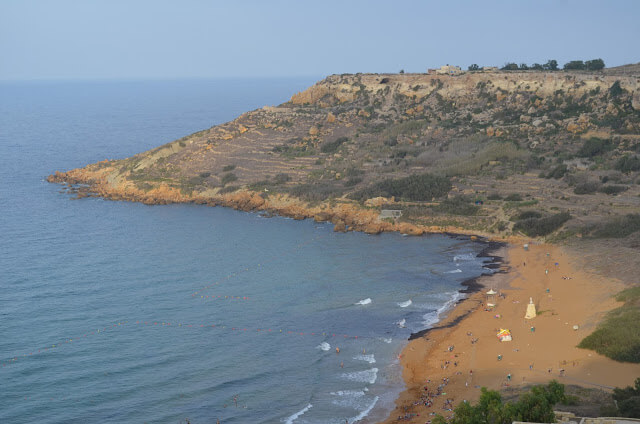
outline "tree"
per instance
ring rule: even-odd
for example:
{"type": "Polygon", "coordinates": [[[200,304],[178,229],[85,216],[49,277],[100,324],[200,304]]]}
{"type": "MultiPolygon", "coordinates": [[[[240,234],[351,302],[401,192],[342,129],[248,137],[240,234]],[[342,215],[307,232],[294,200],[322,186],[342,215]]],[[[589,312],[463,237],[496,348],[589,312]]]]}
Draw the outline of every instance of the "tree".
{"type": "Polygon", "coordinates": [[[605,63],[602,59],[598,58],[598,59],[589,60],[585,62],[585,66],[587,70],[595,71],[600,70],[601,70],[605,67],[605,63]]]}
{"type": "Polygon", "coordinates": [[[558,70],[558,64],[556,60],[552,59],[551,58],[548,62],[543,65],[543,68],[546,70],[554,71],[558,70]]]}
{"type": "Polygon", "coordinates": [[[518,65],[515,63],[507,63],[500,69],[503,70],[518,70],[518,65]]]}
{"type": "Polygon", "coordinates": [[[628,386],[625,388],[615,388],[613,391],[613,398],[618,402],[618,406],[621,416],[633,418],[640,418],[640,378],[635,379],[635,387],[628,386]]]}
{"type": "Polygon", "coordinates": [[[544,66],[538,63],[535,63],[531,65],[530,69],[533,70],[537,70],[539,71],[544,70],[544,66]]]}
{"type": "Polygon", "coordinates": [[[468,67],[469,72],[470,71],[476,71],[480,69],[479,65],[475,64],[473,64],[468,67]]]}
{"type": "MultiPolygon", "coordinates": [[[[552,407],[557,403],[565,400],[564,385],[552,381],[546,386],[535,386],[530,393],[523,394],[516,403],[503,403],[499,392],[482,388],[480,398],[477,404],[473,406],[466,402],[460,403],[455,409],[454,417],[450,424],[509,424],[514,421],[545,422],[556,422],[552,407]]],[[[436,424],[442,424],[446,422],[442,417],[438,416],[431,423],[436,424]]]]}
{"type": "Polygon", "coordinates": [[[584,70],[585,68],[585,63],[581,60],[574,60],[565,64],[563,68],[565,70],[584,70]]]}
{"type": "Polygon", "coordinates": [[[612,85],[609,90],[609,92],[610,96],[615,98],[616,97],[620,96],[624,92],[620,84],[620,80],[616,80],[612,85]]]}
{"type": "Polygon", "coordinates": [[[404,69],[402,69],[398,72],[401,74],[404,74],[405,73],[404,69]]]}

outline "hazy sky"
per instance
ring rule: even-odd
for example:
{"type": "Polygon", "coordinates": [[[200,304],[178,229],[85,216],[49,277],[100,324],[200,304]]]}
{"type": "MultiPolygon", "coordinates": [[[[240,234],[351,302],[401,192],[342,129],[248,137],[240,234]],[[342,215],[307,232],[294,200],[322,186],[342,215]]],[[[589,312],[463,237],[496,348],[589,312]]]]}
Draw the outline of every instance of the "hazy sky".
{"type": "Polygon", "coordinates": [[[426,68],[449,64],[503,65],[507,61],[533,63],[555,58],[561,65],[570,60],[600,58],[609,66],[640,62],[640,1],[538,0],[419,1],[415,0],[280,0],[274,1],[214,0],[0,0],[0,80],[21,79],[165,78],[251,76],[323,76],[336,73],[375,72],[424,72],[426,68]]]}

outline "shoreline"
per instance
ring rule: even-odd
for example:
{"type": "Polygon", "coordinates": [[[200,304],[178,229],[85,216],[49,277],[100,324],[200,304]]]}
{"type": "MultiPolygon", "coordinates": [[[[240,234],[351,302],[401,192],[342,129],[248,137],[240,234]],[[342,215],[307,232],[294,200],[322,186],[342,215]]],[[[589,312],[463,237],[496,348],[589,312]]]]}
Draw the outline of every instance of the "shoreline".
{"type": "Polygon", "coordinates": [[[626,287],[619,281],[602,275],[574,269],[572,264],[580,264],[579,260],[572,260],[566,249],[557,246],[530,243],[530,251],[525,254],[520,237],[501,237],[455,227],[416,225],[404,222],[380,221],[377,213],[346,202],[333,205],[323,204],[311,206],[297,199],[279,195],[262,198],[259,193],[244,191],[221,196],[186,195],[166,187],[145,193],[124,182],[114,186],[102,173],[78,169],[50,176],[47,181],[69,184],[87,183],[85,194],[77,197],[95,196],[113,200],[137,201],[147,204],[190,203],[225,207],[252,212],[262,211],[299,220],[309,218],[319,222],[332,222],[335,232],[359,231],[371,234],[395,232],[411,235],[436,234],[486,243],[485,248],[476,255],[491,258],[485,263],[491,268],[499,268],[497,272],[483,274],[460,283],[464,288],[458,292],[468,295],[455,303],[434,326],[411,335],[400,356],[404,386],[386,419],[365,420],[365,422],[394,423],[426,423],[435,412],[448,417],[454,407],[463,400],[474,402],[479,398],[481,386],[496,390],[513,385],[543,384],[557,378],[562,383],[610,388],[632,385],[635,376],[640,374],[640,364],[617,363],[594,352],[575,348],[580,340],[593,331],[606,312],[620,305],[610,297],[626,287]],[[534,319],[536,328],[543,330],[547,337],[534,337],[543,331],[528,334],[529,323],[524,322],[524,307],[533,293],[538,311],[546,312],[534,319]],[[508,297],[498,302],[496,310],[500,323],[482,309],[485,299],[483,290],[489,286],[508,297]],[[439,381],[446,381],[446,397],[428,400],[433,404],[424,407],[426,386],[432,394],[439,381]],[[496,333],[499,328],[511,328],[515,340],[505,345],[497,341],[496,333]],[[570,322],[558,323],[557,314],[580,323],[580,331],[567,332],[565,327],[570,322]],[[572,276],[569,280],[560,280],[560,273],[549,264],[551,259],[561,262],[563,272],[572,276]],[[504,361],[496,361],[496,357],[509,348],[519,353],[504,361]],[[557,371],[568,363],[573,367],[561,379],[557,371]],[[463,352],[446,351],[449,346],[466,346],[463,352]],[[554,300],[562,300],[564,308],[554,310],[554,300]],[[553,295],[544,293],[545,286],[552,287],[553,295]],[[481,340],[469,348],[469,338],[481,340]],[[552,274],[544,274],[551,267],[552,274]],[[535,362],[535,369],[529,368],[535,362]]]}
{"type": "Polygon", "coordinates": [[[530,243],[529,251],[524,251],[521,245],[503,243],[498,249],[480,252],[493,256],[498,253],[504,256],[503,266],[509,271],[480,276],[470,280],[474,291],[458,302],[432,327],[413,335],[400,356],[405,387],[396,401],[396,407],[381,424],[430,422],[434,413],[449,417],[452,409],[464,400],[475,402],[480,396],[480,387],[498,390],[513,386],[527,387],[532,384],[544,384],[553,379],[562,383],[609,389],[633,384],[635,377],[640,374],[640,364],[620,363],[588,350],[575,347],[580,340],[591,332],[604,314],[619,305],[609,296],[625,288],[621,282],[574,268],[572,264],[576,263],[563,247],[530,243]],[[506,296],[498,299],[494,309],[486,311],[484,289],[491,288],[506,296]],[[539,315],[531,321],[523,319],[528,298],[533,296],[539,315]],[[510,342],[499,342],[495,334],[499,328],[511,329],[514,339],[510,342]],[[441,384],[442,395],[433,396],[441,384]],[[573,331],[574,322],[580,328],[573,331]],[[425,402],[431,402],[431,406],[425,406],[425,402]]]}
{"type": "MultiPolygon", "coordinates": [[[[476,240],[477,243],[483,243],[487,245],[475,256],[479,258],[490,258],[490,260],[485,260],[482,268],[497,269],[496,271],[490,273],[484,272],[477,276],[469,278],[461,282],[460,285],[466,288],[458,290],[458,293],[467,295],[456,301],[451,307],[443,312],[443,317],[436,322],[434,326],[427,328],[411,334],[408,339],[408,342],[425,336],[431,331],[441,328],[451,327],[455,325],[468,315],[468,313],[459,316],[453,321],[449,323],[440,325],[448,317],[449,313],[455,309],[473,294],[479,292],[485,288],[484,284],[479,281],[492,277],[497,274],[503,274],[509,272],[503,268],[504,262],[504,257],[492,254],[501,252],[508,246],[507,243],[487,240],[476,240]],[[492,264],[500,265],[497,267],[488,267],[492,264]]],[[[443,233],[447,236],[466,240],[467,238],[462,238],[458,235],[450,233],[443,233]]]]}

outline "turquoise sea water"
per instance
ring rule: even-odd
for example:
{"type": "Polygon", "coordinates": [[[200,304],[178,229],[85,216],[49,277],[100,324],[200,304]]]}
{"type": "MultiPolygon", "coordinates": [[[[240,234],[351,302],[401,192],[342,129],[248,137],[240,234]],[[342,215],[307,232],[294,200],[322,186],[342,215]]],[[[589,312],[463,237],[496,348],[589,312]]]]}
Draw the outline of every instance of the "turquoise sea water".
{"type": "Polygon", "coordinates": [[[442,236],[406,237],[399,235],[334,234],[330,225],[192,205],[149,206],[91,198],[76,201],[43,179],[55,170],[65,170],[108,158],[123,158],[232,118],[247,110],[286,101],[291,94],[313,84],[311,79],[130,82],[0,83],[0,423],[179,423],[188,418],[191,423],[316,423],[372,422],[385,416],[402,384],[397,358],[410,333],[434,324],[439,312],[458,297],[459,282],[482,273],[481,245],[442,236]]]}

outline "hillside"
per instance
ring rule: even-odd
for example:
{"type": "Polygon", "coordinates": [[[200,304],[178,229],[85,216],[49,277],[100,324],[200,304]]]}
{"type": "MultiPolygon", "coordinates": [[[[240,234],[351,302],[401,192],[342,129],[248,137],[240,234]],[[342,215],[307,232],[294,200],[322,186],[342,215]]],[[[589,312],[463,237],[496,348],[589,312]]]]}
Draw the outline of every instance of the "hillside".
{"type": "MultiPolygon", "coordinates": [[[[299,218],[311,217],[336,223],[336,230],[395,231],[419,234],[425,231],[454,231],[488,235],[505,240],[514,235],[547,236],[554,240],[578,236],[625,237],[640,228],[638,215],[625,216],[640,211],[640,75],[633,66],[623,72],[581,73],[555,72],[471,72],[458,76],[414,74],[355,74],[330,76],[277,107],[266,107],[245,113],[233,120],[126,159],[108,160],[70,171],[56,173],[47,180],[67,184],[81,196],[90,195],[149,203],[190,202],[225,205],[247,210],[263,210],[299,218]],[[382,209],[402,210],[399,220],[379,217],[382,209]]],[[[624,242],[632,247],[640,244],[632,234],[624,242]]]]}

